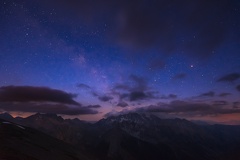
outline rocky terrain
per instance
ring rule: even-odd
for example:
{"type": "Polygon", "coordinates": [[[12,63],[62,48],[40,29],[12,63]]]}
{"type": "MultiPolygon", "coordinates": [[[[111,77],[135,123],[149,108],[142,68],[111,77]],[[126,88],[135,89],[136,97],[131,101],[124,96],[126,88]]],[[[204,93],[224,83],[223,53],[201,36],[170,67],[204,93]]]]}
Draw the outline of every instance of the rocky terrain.
{"type": "MultiPolygon", "coordinates": [[[[222,160],[229,159],[236,160],[240,159],[240,151],[239,147],[240,143],[240,126],[220,125],[199,125],[184,119],[162,119],[153,115],[149,115],[133,113],[105,118],[93,124],[77,119],[65,119],[54,114],[42,114],[38,113],[26,118],[14,118],[10,115],[6,113],[0,115],[0,118],[7,120],[5,124],[1,120],[1,138],[4,139],[4,143],[1,143],[1,148],[9,147],[19,154],[14,154],[16,156],[31,156],[36,155],[35,152],[50,156],[47,152],[59,154],[67,154],[64,156],[61,155],[62,159],[97,159],[101,160],[110,159],[143,160],[147,159],[182,160],[189,160],[193,159],[198,160],[222,160]],[[26,146],[25,150],[28,154],[20,154],[24,151],[22,146],[26,146]],[[7,142],[9,138],[11,143],[7,142]],[[7,124],[10,120],[11,124],[7,124]],[[25,145],[33,145],[30,147],[25,145]]],[[[10,155],[12,155],[13,150],[1,149],[2,155],[8,155],[8,150],[10,155]]],[[[46,159],[40,156],[35,159],[46,159]]]]}

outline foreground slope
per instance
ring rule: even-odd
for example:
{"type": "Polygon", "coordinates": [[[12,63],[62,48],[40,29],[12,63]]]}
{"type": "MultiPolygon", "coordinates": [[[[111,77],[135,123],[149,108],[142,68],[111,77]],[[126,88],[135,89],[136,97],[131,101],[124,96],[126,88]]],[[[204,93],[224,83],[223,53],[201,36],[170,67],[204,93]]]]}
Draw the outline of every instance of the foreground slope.
{"type": "Polygon", "coordinates": [[[62,160],[77,160],[79,159],[84,160],[88,160],[88,158],[80,152],[70,145],[64,142],[49,136],[43,133],[31,128],[23,126],[0,119],[0,159],[11,160],[16,160],[14,159],[23,160],[51,160],[55,159],[62,160]]]}

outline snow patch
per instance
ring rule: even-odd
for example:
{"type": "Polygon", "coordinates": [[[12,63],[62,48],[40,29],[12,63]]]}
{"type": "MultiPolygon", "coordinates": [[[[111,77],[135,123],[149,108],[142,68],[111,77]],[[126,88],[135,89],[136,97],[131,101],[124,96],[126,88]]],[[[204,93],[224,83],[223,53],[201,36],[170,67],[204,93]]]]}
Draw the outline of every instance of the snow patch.
{"type": "Polygon", "coordinates": [[[26,129],[25,128],[19,125],[14,124],[10,122],[2,122],[3,124],[7,124],[14,125],[22,129],[26,129]]]}

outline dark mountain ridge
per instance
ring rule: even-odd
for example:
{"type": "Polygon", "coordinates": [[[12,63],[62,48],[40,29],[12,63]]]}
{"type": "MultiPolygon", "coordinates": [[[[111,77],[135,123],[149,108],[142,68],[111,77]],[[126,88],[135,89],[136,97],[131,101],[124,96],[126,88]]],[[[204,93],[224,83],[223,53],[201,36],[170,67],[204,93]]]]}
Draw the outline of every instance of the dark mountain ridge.
{"type": "Polygon", "coordinates": [[[156,116],[136,113],[132,113],[116,116],[112,116],[101,120],[93,124],[88,123],[77,119],[63,119],[62,117],[52,114],[42,114],[38,113],[29,117],[20,119],[12,118],[12,122],[31,127],[37,129],[54,137],[64,141],[95,157],[100,160],[111,159],[124,159],[143,160],[148,159],[183,160],[181,159],[188,160],[192,159],[199,160],[223,160],[227,159],[238,160],[240,159],[240,151],[239,147],[240,143],[240,126],[220,125],[199,125],[184,119],[162,119],[156,116]]]}
{"type": "Polygon", "coordinates": [[[75,160],[79,159],[84,160],[89,160],[88,156],[86,156],[83,152],[76,148],[64,142],[50,136],[37,130],[24,126],[20,125],[4,120],[0,119],[0,159],[9,160],[16,160],[14,159],[23,160],[50,160],[54,159],[65,160],[75,160]]]}
{"type": "MultiPolygon", "coordinates": [[[[153,115],[148,116],[144,114],[131,113],[129,114],[115,116],[104,119],[101,120],[94,125],[95,129],[99,131],[98,135],[106,136],[106,132],[112,133],[110,132],[117,129],[122,131],[128,135],[144,142],[148,144],[143,146],[154,145],[156,150],[160,151],[166,149],[170,152],[170,155],[175,155],[169,159],[220,159],[224,157],[234,150],[238,149],[236,144],[240,145],[240,139],[238,135],[240,135],[240,126],[211,125],[205,126],[195,124],[191,122],[184,119],[161,119],[153,115]],[[160,147],[161,149],[159,150],[158,146],[164,146],[164,149],[160,147]]],[[[170,157],[166,157],[165,158],[166,154],[159,155],[159,152],[155,152],[158,153],[151,159],[157,159],[161,156],[163,159],[167,159],[170,157]]],[[[149,156],[153,154],[154,153],[149,152],[149,156]]],[[[148,147],[145,147],[146,151],[148,150],[148,147]]],[[[122,143],[124,144],[127,142],[123,141],[122,143]]]]}

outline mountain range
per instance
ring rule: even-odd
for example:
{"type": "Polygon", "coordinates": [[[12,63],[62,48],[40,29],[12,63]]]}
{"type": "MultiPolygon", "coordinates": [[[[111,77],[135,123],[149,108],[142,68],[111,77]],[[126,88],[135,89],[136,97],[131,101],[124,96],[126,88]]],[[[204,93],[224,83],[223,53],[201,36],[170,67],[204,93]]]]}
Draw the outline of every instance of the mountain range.
{"type": "Polygon", "coordinates": [[[76,119],[65,119],[55,114],[45,114],[37,113],[31,116],[24,118],[18,117],[14,118],[8,113],[0,114],[1,122],[0,124],[1,140],[5,142],[0,144],[1,150],[0,158],[11,159],[12,155],[16,156],[25,157],[21,159],[47,159],[46,157],[40,156],[33,157],[33,155],[49,155],[49,159],[61,159],[56,157],[62,157],[62,159],[85,159],[108,160],[157,160],[161,159],[166,160],[229,160],[240,160],[240,126],[224,125],[200,125],[184,119],[162,119],[154,115],[150,115],[135,113],[130,113],[122,115],[114,116],[102,119],[95,123],[90,123],[76,119]],[[12,150],[18,154],[13,154],[12,150]],[[53,155],[47,153],[51,152],[53,155]]]}

